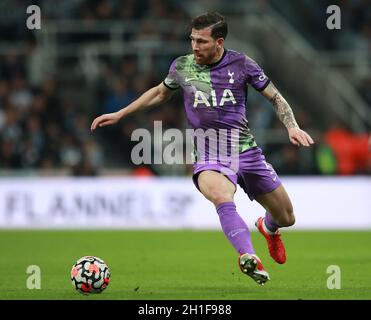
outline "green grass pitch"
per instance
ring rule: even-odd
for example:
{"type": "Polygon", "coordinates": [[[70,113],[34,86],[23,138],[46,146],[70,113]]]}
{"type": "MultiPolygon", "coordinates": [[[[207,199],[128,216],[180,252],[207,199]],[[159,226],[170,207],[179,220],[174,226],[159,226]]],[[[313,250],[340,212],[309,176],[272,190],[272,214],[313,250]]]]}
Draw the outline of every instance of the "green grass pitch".
{"type": "Polygon", "coordinates": [[[237,255],[221,231],[138,231],[116,230],[113,231],[0,231],[0,273],[2,277],[0,284],[0,299],[116,299],[147,300],[158,299],[193,300],[234,299],[238,300],[263,299],[371,299],[371,231],[349,232],[344,231],[312,232],[300,231],[282,232],[288,258],[285,265],[277,265],[269,256],[264,238],[256,232],[251,232],[255,249],[272,279],[262,288],[238,270],[237,255]],[[70,270],[75,261],[83,255],[93,255],[104,259],[111,269],[111,282],[106,291],[100,294],[85,296],[75,291],[69,279],[70,270]],[[26,289],[26,281],[29,276],[26,272],[28,265],[38,265],[41,269],[41,289],[26,289]],[[331,275],[326,272],[329,265],[338,265],[341,271],[341,289],[327,289],[327,280],[331,275]]]}

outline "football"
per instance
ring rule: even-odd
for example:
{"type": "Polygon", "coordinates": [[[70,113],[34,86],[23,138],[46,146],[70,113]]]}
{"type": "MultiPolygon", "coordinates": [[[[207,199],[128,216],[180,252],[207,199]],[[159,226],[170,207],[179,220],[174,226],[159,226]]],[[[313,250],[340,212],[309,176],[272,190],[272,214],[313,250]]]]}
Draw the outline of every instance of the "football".
{"type": "Polygon", "coordinates": [[[105,262],[101,259],[97,257],[93,256],[84,256],[77,261],[73,266],[71,272],[71,280],[74,287],[78,292],[85,294],[96,293],[100,293],[106,289],[110,281],[110,272],[109,268],[105,262]]]}

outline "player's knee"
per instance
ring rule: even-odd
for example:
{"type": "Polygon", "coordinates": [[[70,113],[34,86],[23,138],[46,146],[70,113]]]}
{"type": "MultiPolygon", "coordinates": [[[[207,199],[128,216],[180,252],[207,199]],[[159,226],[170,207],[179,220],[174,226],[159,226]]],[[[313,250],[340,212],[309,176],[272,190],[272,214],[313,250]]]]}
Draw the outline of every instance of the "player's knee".
{"type": "Polygon", "coordinates": [[[295,224],[295,217],[292,211],[288,216],[287,214],[286,221],[286,225],[287,227],[292,226],[295,224]]]}
{"type": "Polygon", "coordinates": [[[286,208],[283,212],[281,211],[280,217],[277,222],[282,227],[289,227],[295,224],[295,216],[293,212],[292,208],[286,208]]]}
{"type": "Polygon", "coordinates": [[[289,227],[295,224],[295,216],[293,210],[293,209],[291,206],[284,211],[286,211],[284,216],[285,218],[285,226],[288,227],[289,227]]]}
{"type": "Polygon", "coordinates": [[[229,195],[228,193],[224,193],[217,190],[213,191],[211,191],[208,198],[209,198],[210,201],[216,206],[222,203],[227,202],[233,201],[233,196],[229,195]]]}

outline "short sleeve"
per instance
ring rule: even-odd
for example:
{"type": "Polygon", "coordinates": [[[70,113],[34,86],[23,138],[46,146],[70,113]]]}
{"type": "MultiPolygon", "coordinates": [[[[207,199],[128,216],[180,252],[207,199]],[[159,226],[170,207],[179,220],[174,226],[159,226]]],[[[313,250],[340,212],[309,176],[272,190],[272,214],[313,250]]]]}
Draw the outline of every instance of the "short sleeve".
{"type": "Polygon", "coordinates": [[[249,84],[258,91],[262,91],[267,87],[270,82],[270,80],[265,74],[262,68],[252,59],[247,56],[245,56],[245,64],[246,80],[248,84],[249,84]]]}
{"type": "Polygon", "coordinates": [[[169,69],[169,71],[167,76],[164,80],[163,82],[166,87],[172,90],[175,90],[179,88],[180,87],[178,82],[177,79],[176,62],[176,58],[172,63],[169,69]]]}

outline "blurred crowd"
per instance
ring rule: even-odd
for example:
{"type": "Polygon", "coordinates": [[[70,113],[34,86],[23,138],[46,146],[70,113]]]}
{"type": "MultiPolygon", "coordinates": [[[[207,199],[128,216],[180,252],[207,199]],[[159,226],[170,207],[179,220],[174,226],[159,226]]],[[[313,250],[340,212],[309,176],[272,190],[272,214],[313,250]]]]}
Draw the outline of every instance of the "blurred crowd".
{"type": "Polygon", "coordinates": [[[42,18],[44,22],[48,20],[61,21],[72,19],[77,19],[87,23],[94,24],[94,20],[118,20],[122,21],[131,20],[142,20],[144,29],[147,27],[144,20],[155,19],[162,19],[175,20],[188,17],[182,9],[183,1],[177,0],[127,0],[123,1],[119,0],[67,0],[61,1],[39,0],[2,0],[0,3],[0,38],[2,41],[25,40],[29,38],[30,34],[25,32],[24,25],[26,8],[30,5],[38,5],[42,10],[42,18]]]}
{"type": "MultiPolygon", "coordinates": [[[[161,82],[166,73],[168,66],[164,61],[170,62],[172,57],[161,57],[151,63],[155,67],[145,72],[139,71],[136,57],[125,57],[113,63],[107,59],[103,59],[100,74],[94,85],[94,104],[90,110],[78,100],[65,95],[58,77],[48,76],[40,81],[33,81],[32,68],[29,63],[35,41],[35,34],[24,30],[25,12],[28,5],[35,4],[41,6],[43,21],[51,20],[63,22],[64,19],[79,19],[91,27],[95,21],[133,19],[140,22],[141,27],[135,33],[129,32],[123,40],[133,37],[145,40],[154,33],[147,21],[189,19],[178,1],[140,0],[121,1],[117,0],[97,0],[51,1],[42,0],[30,1],[6,0],[0,2],[0,38],[2,43],[26,43],[26,52],[17,52],[13,50],[1,55],[0,64],[0,169],[64,169],[72,175],[97,175],[102,167],[126,167],[139,175],[156,173],[155,169],[133,166],[130,155],[133,144],[130,139],[131,133],[135,128],[152,128],[154,120],[161,120],[164,128],[183,128],[180,96],[161,108],[149,112],[144,116],[133,117],[128,121],[93,135],[89,130],[92,119],[99,114],[116,111],[121,107],[127,105],[150,87],[161,82]]],[[[67,41],[89,42],[91,40],[105,40],[103,34],[89,33],[85,39],[70,33],[67,41]]],[[[170,37],[184,40],[186,29],[182,35],[172,34],[170,29],[170,37]]]]}
{"type": "Polygon", "coordinates": [[[286,1],[272,0],[267,0],[270,4],[294,25],[296,29],[305,36],[316,49],[345,50],[352,48],[362,50],[370,50],[371,42],[371,12],[369,0],[339,0],[335,1],[329,0],[323,0],[315,4],[309,0],[286,1]],[[341,29],[337,31],[327,29],[326,21],[335,11],[327,12],[327,8],[332,5],[337,5],[340,10],[340,25],[341,29]]]}
{"type": "Polygon", "coordinates": [[[56,79],[49,78],[45,79],[40,86],[30,86],[27,81],[26,69],[23,58],[15,54],[4,56],[0,64],[0,169],[40,169],[67,168],[73,171],[84,170],[91,175],[95,174],[94,168],[98,168],[102,163],[102,158],[101,150],[92,137],[88,134],[89,120],[83,109],[78,106],[75,102],[59,95],[56,79]]]}
{"type": "Polygon", "coordinates": [[[369,0],[328,0],[320,1],[314,4],[312,0],[283,1],[276,0],[267,1],[294,26],[308,42],[318,50],[347,53],[356,53],[351,57],[353,64],[361,64],[357,70],[362,78],[357,84],[357,89],[364,99],[371,105],[371,74],[358,69],[366,69],[370,70],[371,66],[371,4],[369,0]],[[325,24],[327,20],[333,12],[327,13],[327,8],[331,5],[337,5],[340,9],[341,30],[329,30],[325,24]]]}
{"type": "MultiPolygon", "coordinates": [[[[160,83],[166,75],[170,63],[174,57],[168,56],[154,57],[150,68],[143,71],[136,55],[127,55],[118,59],[102,59],[98,77],[92,83],[93,105],[88,107],[79,100],[64,94],[58,76],[49,76],[38,82],[31,81],[27,52],[20,54],[12,51],[0,55],[0,169],[65,169],[70,175],[99,175],[102,168],[125,167],[133,174],[143,175],[164,174],[155,166],[137,167],[131,162],[131,149],[137,142],[130,140],[132,131],[138,128],[146,128],[152,131],[154,120],[161,120],[163,128],[186,128],[181,94],[177,94],[174,98],[161,107],[150,110],[145,114],[135,115],[113,127],[108,127],[91,134],[90,125],[93,118],[103,113],[114,112],[133,101],[149,88],[160,83]]],[[[280,174],[362,174],[371,172],[370,143],[367,135],[355,135],[342,124],[334,123],[320,138],[313,150],[301,149],[287,143],[271,143],[263,144],[267,158],[280,174]]],[[[43,7],[43,19],[81,19],[86,21],[120,19],[135,19],[142,22],[137,34],[128,33],[127,37],[141,37],[145,39],[152,31],[147,22],[149,18],[158,19],[189,19],[188,14],[183,10],[181,1],[140,0],[96,0],[52,1],[41,0],[29,2],[43,7]]],[[[0,40],[8,43],[15,41],[34,41],[33,34],[23,30],[24,20],[24,1],[10,0],[3,0],[0,5],[0,40]]],[[[249,103],[249,118],[252,128],[260,132],[269,129],[278,129],[285,133],[283,125],[279,122],[269,102],[252,94],[249,103]]],[[[358,21],[347,22],[370,41],[370,19],[366,20],[360,11],[358,21]]],[[[309,112],[297,112],[297,119],[304,130],[318,129],[309,112]]],[[[186,39],[187,34],[172,34],[170,29],[169,34],[161,36],[181,40],[186,39]]],[[[366,94],[370,98],[369,89],[366,94]]],[[[90,39],[76,39],[80,41],[90,39]]]]}

